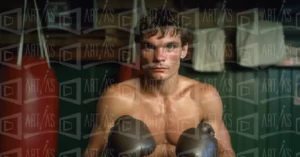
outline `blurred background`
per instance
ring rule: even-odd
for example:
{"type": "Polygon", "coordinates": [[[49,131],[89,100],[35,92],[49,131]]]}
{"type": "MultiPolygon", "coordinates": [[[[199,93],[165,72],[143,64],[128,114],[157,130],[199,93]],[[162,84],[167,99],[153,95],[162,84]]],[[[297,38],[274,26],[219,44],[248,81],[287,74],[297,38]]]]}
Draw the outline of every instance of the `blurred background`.
{"type": "MultiPolygon", "coordinates": [[[[215,0],[145,0],[145,8],[171,8],[180,12],[185,18],[184,22],[191,35],[189,52],[187,57],[183,60],[180,69],[180,74],[196,80],[214,85],[220,93],[223,103],[223,119],[230,133],[232,145],[238,157],[300,157],[300,149],[297,142],[300,138],[300,47],[300,0],[229,0],[225,1],[215,0]],[[252,8],[258,8],[258,19],[281,23],[285,46],[284,57],[271,63],[252,66],[242,66],[237,47],[238,25],[246,21],[246,23],[255,21],[256,14],[252,13],[252,8]],[[196,31],[200,29],[217,28],[223,28],[225,35],[224,54],[213,54],[223,58],[222,64],[224,67],[221,71],[195,70],[195,60],[198,52],[196,31]],[[225,15],[222,24],[218,23],[220,15],[225,15]]],[[[97,101],[105,88],[111,85],[138,75],[139,71],[138,60],[132,49],[130,34],[134,21],[134,0],[37,0],[37,6],[51,66],[57,79],[59,100],[56,115],[59,120],[57,124],[59,128],[57,151],[56,156],[81,156],[88,143],[89,135],[99,116],[95,113],[97,101]]],[[[0,1],[0,66],[3,70],[0,74],[1,79],[12,75],[9,64],[10,59],[17,56],[21,35],[24,1],[18,0],[0,1]]],[[[23,57],[28,56],[39,57],[41,53],[37,28],[37,16],[33,0],[28,0],[24,31],[23,57]]],[[[1,114],[1,135],[15,137],[5,129],[5,122],[10,114],[1,114]]],[[[275,47],[267,47],[265,52],[253,52],[260,59],[259,54],[266,53],[269,59],[277,56],[275,47]]],[[[6,98],[5,91],[8,80],[2,79],[1,86],[1,107],[6,98]]],[[[268,38],[268,35],[263,35],[256,37],[271,41],[275,36],[268,38]]],[[[15,114],[9,107],[4,107],[3,112],[15,114]]],[[[1,149],[2,153],[17,147],[11,144],[10,148],[1,149]]],[[[137,9],[142,7],[141,1],[137,1],[137,9]]],[[[27,83],[23,83],[23,87],[16,90],[24,90],[27,83]]],[[[14,106],[13,102],[9,106],[14,106]]]]}

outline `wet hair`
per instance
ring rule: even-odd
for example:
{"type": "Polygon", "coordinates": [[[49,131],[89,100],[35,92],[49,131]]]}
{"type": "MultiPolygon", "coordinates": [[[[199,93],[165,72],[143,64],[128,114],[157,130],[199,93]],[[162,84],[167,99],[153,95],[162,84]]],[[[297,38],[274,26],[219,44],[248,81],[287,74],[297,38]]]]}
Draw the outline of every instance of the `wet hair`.
{"type": "Polygon", "coordinates": [[[171,9],[149,9],[148,11],[147,9],[147,14],[141,18],[138,22],[137,26],[135,28],[135,42],[140,42],[144,35],[145,36],[150,37],[156,35],[161,30],[162,34],[161,38],[165,36],[172,27],[173,33],[172,31],[172,36],[175,36],[179,34],[181,35],[181,40],[182,46],[188,43],[188,33],[186,28],[184,28],[182,23],[183,21],[182,16],[178,14],[175,10],[171,9]]]}

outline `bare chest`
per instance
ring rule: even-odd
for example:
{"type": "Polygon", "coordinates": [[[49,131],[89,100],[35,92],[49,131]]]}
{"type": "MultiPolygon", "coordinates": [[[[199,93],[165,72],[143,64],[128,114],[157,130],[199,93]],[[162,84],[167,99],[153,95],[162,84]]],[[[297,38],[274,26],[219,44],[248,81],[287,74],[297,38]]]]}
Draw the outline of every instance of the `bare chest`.
{"type": "Polygon", "coordinates": [[[158,145],[161,144],[176,145],[178,139],[182,132],[187,129],[197,126],[203,118],[203,114],[199,105],[194,101],[188,98],[177,99],[175,100],[170,99],[166,98],[164,99],[160,99],[142,100],[136,103],[136,107],[133,114],[134,117],[141,120],[146,124],[155,140],[158,145]]]}

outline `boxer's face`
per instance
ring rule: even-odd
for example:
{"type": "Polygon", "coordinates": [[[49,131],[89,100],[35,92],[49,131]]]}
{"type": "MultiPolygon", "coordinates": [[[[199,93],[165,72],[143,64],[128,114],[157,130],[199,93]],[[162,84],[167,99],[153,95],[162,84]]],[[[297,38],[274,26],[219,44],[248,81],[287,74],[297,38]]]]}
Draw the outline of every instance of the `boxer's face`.
{"type": "Polygon", "coordinates": [[[178,74],[180,63],[180,59],[185,57],[187,50],[188,45],[187,44],[183,46],[181,40],[181,36],[179,32],[176,36],[173,33],[173,28],[168,28],[164,37],[162,31],[158,31],[156,35],[152,36],[143,35],[141,46],[141,59],[142,67],[146,76],[156,80],[166,80],[172,76],[178,74]]]}

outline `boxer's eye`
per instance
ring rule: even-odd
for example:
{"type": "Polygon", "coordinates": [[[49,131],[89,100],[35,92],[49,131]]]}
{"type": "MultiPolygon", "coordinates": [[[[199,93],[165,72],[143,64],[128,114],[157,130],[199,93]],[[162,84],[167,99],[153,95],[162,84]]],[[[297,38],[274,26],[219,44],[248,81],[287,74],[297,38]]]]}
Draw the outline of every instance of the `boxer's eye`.
{"type": "Polygon", "coordinates": [[[154,51],[155,50],[155,46],[149,43],[146,43],[144,47],[145,50],[148,51],[154,51]]]}
{"type": "Polygon", "coordinates": [[[166,47],[167,51],[173,51],[176,47],[177,49],[177,45],[173,44],[167,44],[166,47]]]}

